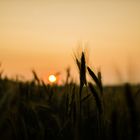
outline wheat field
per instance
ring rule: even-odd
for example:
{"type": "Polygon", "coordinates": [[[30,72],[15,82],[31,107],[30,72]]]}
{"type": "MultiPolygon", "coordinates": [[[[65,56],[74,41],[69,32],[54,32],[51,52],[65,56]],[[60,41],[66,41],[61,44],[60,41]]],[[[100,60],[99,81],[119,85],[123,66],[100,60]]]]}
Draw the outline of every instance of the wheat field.
{"type": "Polygon", "coordinates": [[[127,83],[123,85],[115,86],[103,86],[102,81],[102,76],[100,71],[96,74],[90,67],[86,65],[85,55],[83,51],[80,58],[75,57],[75,61],[78,67],[79,71],[79,84],[75,83],[72,81],[68,81],[70,74],[67,74],[67,80],[64,85],[48,85],[38,78],[37,74],[33,71],[34,78],[30,81],[24,81],[8,79],[8,78],[0,76],[0,140],[31,140],[29,139],[37,140],[125,140],[140,140],[140,85],[131,85],[127,83]],[[91,81],[88,81],[86,77],[87,74],[91,77],[91,81]]]}

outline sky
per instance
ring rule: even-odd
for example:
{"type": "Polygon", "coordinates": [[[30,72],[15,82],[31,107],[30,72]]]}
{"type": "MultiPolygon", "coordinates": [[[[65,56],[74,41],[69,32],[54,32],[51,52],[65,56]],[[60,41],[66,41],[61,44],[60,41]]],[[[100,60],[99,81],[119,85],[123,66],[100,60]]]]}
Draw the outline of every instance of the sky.
{"type": "Polygon", "coordinates": [[[4,70],[4,74],[14,78],[17,75],[23,75],[27,79],[31,78],[32,74],[30,70],[35,69],[40,78],[46,79],[49,74],[60,72],[60,79],[64,81],[65,69],[70,65],[73,77],[76,80],[78,76],[78,72],[73,57],[79,46],[85,47],[88,51],[88,65],[93,68],[96,72],[100,69],[102,73],[103,83],[108,84],[112,84],[129,81],[135,83],[140,82],[140,64],[139,66],[140,55],[140,1],[136,0],[70,0],[0,0],[0,61],[4,70]]]}

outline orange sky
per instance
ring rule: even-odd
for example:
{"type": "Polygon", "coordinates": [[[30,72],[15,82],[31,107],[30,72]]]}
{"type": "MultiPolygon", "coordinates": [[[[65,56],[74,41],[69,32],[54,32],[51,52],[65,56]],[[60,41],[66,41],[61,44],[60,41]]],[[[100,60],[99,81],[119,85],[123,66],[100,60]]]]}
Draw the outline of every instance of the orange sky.
{"type": "Polygon", "coordinates": [[[96,69],[101,68],[104,83],[113,83],[129,80],[133,82],[140,82],[140,67],[139,63],[140,57],[140,1],[136,0],[109,0],[105,1],[101,0],[29,0],[31,1],[23,0],[0,0],[0,60],[5,71],[5,74],[13,77],[17,74],[24,75],[27,79],[31,77],[31,69],[33,68],[36,70],[40,77],[44,77],[51,73],[60,71],[63,77],[66,67],[71,65],[74,77],[78,74],[73,59],[73,53],[79,44],[87,44],[84,46],[88,46],[90,56],[89,57],[89,65],[96,69]]]}

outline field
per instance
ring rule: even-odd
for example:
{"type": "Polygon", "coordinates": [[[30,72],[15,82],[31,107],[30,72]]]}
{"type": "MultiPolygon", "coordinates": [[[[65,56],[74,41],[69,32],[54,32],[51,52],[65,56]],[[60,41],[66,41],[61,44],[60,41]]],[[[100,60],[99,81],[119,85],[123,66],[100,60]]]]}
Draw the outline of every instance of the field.
{"type": "MultiPolygon", "coordinates": [[[[140,140],[140,85],[133,85],[127,84],[116,86],[108,86],[104,87],[102,84],[102,78],[101,73],[95,74],[93,70],[86,65],[84,53],[83,52],[80,58],[81,59],[75,58],[77,65],[79,69],[79,78],[80,84],[78,85],[70,81],[61,86],[55,85],[48,85],[46,84],[38,78],[37,74],[33,72],[34,77],[32,81],[28,81],[12,80],[5,77],[0,77],[0,140],[31,140],[29,139],[37,140],[125,140],[140,140]],[[91,77],[92,81],[87,81],[86,73],[91,77]]],[[[69,79],[69,72],[66,78],[69,79]]]]}

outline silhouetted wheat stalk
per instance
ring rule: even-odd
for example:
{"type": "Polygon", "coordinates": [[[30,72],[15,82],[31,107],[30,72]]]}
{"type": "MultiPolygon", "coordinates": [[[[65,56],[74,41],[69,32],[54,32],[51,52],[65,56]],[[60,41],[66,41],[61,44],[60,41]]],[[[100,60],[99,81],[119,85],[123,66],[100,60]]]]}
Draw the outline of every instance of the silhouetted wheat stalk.
{"type": "Polygon", "coordinates": [[[93,84],[89,82],[88,84],[91,91],[95,99],[96,103],[99,113],[100,114],[102,114],[103,111],[102,106],[101,100],[96,89],[94,88],[93,84]]]}
{"type": "Polygon", "coordinates": [[[88,83],[89,87],[90,90],[95,99],[96,105],[98,110],[98,114],[97,118],[98,120],[98,124],[99,138],[102,139],[103,139],[104,135],[104,116],[103,101],[103,88],[101,76],[101,72],[99,70],[98,75],[97,77],[96,74],[89,68],[91,67],[87,67],[87,69],[89,73],[90,76],[97,86],[98,90],[96,90],[96,89],[93,85],[92,83],[88,83]],[[99,93],[98,91],[99,89],[99,93]]]}
{"type": "Polygon", "coordinates": [[[101,72],[99,70],[98,75],[98,77],[96,76],[94,72],[89,68],[91,67],[87,67],[89,74],[98,87],[100,91],[101,95],[103,91],[103,88],[101,78],[101,72]]]}
{"type": "Polygon", "coordinates": [[[39,84],[41,83],[39,78],[36,72],[34,71],[36,70],[32,70],[32,75],[33,73],[34,79],[32,80],[37,81],[38,85],[39,84]]]}
{"type": "Polygon", "coordinates": [[[112,140],[118,140],[118,130],[117,125],[118,121],[117,114],[116,110],[114,110],[111,115],[111,132],[112,140]]]}
{"type": "Polygon", "coordinates": [[[81,123],[82,123],[81,120],[82,122],[81,116],[82,118],[82,101],[81,103],[82,99],[82,90],[84,85],[87,85],[86,74],[86,62],[84,52],[82,52],[80,60],[79,61],[77,57],[74,59],[76,59],[76,63],[78,67],[79,71],[79,77],[80,83],[79,96],[79,100],[76,101],[78,101],[77,112],[77,116],[79,116],[78,119],[79,117],[77,124],[76,128],[77,127],[78,128],[77,131],[79,131],[77,135],[78,135],[80,136],[76,137],[76,139],[80,139],[81,123]]]}
{"type": "Polygon", "coordinates": [[[1,69],[2,64],[0,62],[0,79],[2,79],[2,75],[4,71],[1,69]]]}
{"type": "Polygon", "coordinates": [[[126,84],[125,87],[125,93],[126,101],[129,111],[129,113],[131,118],[130,122],[131,120],[132,135],[132,139],[134,140],[138,140],[138,133],[139,135],[138,130],[137,116],[135,102],[133,97],[132,94],[131,88],[129,84],[126,84]]]}

